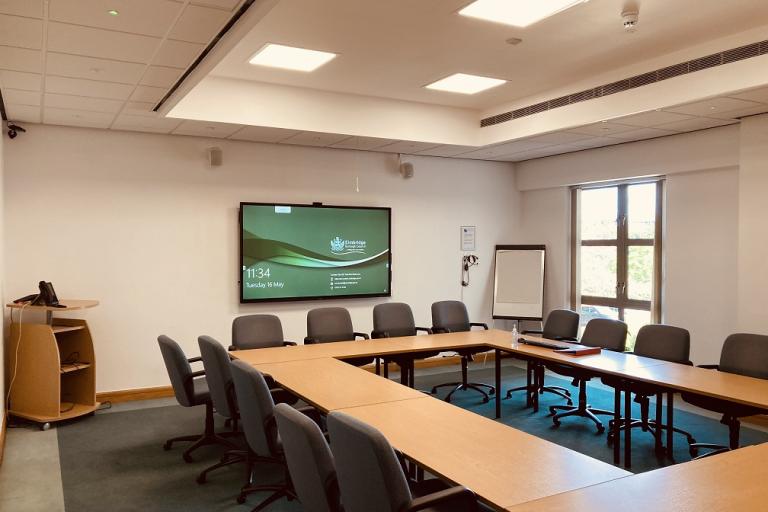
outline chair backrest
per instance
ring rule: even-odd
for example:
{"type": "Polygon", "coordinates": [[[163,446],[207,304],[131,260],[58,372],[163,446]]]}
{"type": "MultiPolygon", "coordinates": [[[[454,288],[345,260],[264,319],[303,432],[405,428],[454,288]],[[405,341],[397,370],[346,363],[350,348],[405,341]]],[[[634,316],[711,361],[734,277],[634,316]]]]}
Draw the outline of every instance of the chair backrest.
{"type": "Polygon", "coordinates": [[[651,324],[641,327],[637,334],[635,343],[634,352],[637,355],[656,359],[685,364],[690,364],[690,334],[686,329],[662,324],[651,324]]]}
{"type": "Polygon", "coordinates": [[[339,307],[329,307],[325,308],[317,308],[309,311],[307,315],[307,337],[311,338],[320,343],[339,341],[351,341],[355,339],[354,331],[350,315],[347,309],[339,307]]]}
{"type": "Polygon", "coordinates": [[[577,338],[578,334],[579,320],[579,314],[570,310],[558,309],[550,312],[543,327],[542,334],[544,338],[555,339],[562,338],[566,339],[571,338],[577,338]]]}
{"type": "Polygon", "coordinates": [[[262,374],[257,370],[243,361],[236,360],[231,363],[232,375],[241,418],[243,431],[248,445],[255,454],[265,457],[277,455],[277,430],[274,417],[274,403],[268,386],[262,374]]]}
{"type": "Polygon", "coordinates": [[[193,372],[186,356],[182,348],[172,339],[165,335],[158,336],[158,342],[168,375],[170,379],[175,396],[180,405],[187,407],[197,405],[194,401],[194,386],[190,376],[193,372]]]}
{"type": "Polygon", "coordinates": [[[432,304],[431,309],[433,329],[437,332],[446,330],[450,332],[459,332],[468,331],[471,329],[469,317],[466,307],[463,302],[457,301],[440,301],[432,304]]]}
{"type": "Polygon", "coordinates": [[[376,305],[373,310],[373,323],[374,333],[382,333],[386,332],[389,337],[412,336],[416,335],[415,322],[412,311],[409,305],[405,303],[391,302],[376,305]]]}
{"type": "Polygon", "coordinates": [[[327,422],[343,505],[346,512],[399,512],[409,504],[412,498],[405,475],[393,449],[382,433],[370,426],[344,413],[332,412],[328,415],[327,422]]]}
{"type": "Polygon", "coordinates": [[[599,347],[618,352],[622,352],[626,349],[627,326],[623,321],[601,318],[596,318],[589,321],[586,326],[581,339],[581,343],[588,346],[599,347]]]}
{"type": "Polygon", "coordinates": [[[768,379],[768,336],[754,334],[738,333],[728,336],[723,345],[719,367],[721,371],[743,375],[757,378],[768,379]]]}
{"type": "Polygon", "coordinates": [[[232,346],[239,350],[253,349],[282,346],[284,340],[284,336],[280,319],[276,315],[262,314],[241,316],[234,319],[232,325],[232,346]]]}
{"type": "Polygon", "coordinates": [[[307,512],[337,512],[341,510],[338,484],[334,462],[328,443],[318,425],[308,417],[287,404],[282,403],[275,406],[275,415],[284,452],[292,481],[303,510],[307,512]]]}
{"type": "Polygon", "coordinates": [[[198,343],[206,375],[206,379],[212,402],[218,414],[228,418],[233,417],[236,411],[230,361],[227,351],[219,342],[208,336],[199,336],[198,343]]]}

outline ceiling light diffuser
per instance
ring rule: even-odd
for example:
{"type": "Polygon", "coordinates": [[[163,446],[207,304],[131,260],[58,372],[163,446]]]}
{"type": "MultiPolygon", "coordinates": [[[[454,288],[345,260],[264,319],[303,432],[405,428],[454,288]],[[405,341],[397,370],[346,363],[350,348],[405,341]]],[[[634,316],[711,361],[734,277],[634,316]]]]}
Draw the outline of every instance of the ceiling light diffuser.
{"type": "Polygon", "coordinates": [[[476,0],[459,11],[460,15],[476,18],[518,27],[526,27],[578,4],[586,2],[588,0],[476,0]]]}
{"type": "Polygon", "coordinates": [[[327,52],[291,47],[271,43],[266,45],[249,60],[250,64],[264,66],[307,72],[314,71],[336,57],[336,54],[327,52]]]}
{"type": "Polygon", "coordinates": [[[506,80],[492,78],[466,74],[461,73],[457,73],[444,78],[424,87],[430,89],[457,93],[464,94],[475,94],[506,83],[506,80]]]}

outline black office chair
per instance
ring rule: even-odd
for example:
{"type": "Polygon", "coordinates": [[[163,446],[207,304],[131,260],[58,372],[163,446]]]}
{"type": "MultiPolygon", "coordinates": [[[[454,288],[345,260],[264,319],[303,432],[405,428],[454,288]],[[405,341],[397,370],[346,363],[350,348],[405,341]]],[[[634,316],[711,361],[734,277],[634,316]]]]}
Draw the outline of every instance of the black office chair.
{"type": "MultiPolygon", "coordinates": [[[[768,336],[764,335],[739,333],[730,335],[725,341],[723,346],[719,365],[703,365],[700,367],[762,379],[768,379],[768,336]]],[[[705,457],[738,448],[740,435],[740,418],[760,414],[766,414],[765,410],[714,398],[687,393],[682,393],[683,400],[695,406],[724,415],[720,422],[729,428],[729,446],[707,443],[691,443],[690,448],[691,457],[697,457],[699,449],[709,449],[714,450],[700,457],[705,457]]]]}
{"type": "MultiPolygon", "coordinates": [[[[392,302],[376,305],[373,310],[373,325],[374,329],[371,334],[371,339],[376,339],[409,336],[416,336],[419,331],[432,335],[432,329],[416,326],[412,311],[408,304],[392,302]]],[[[414,387],[414,369],[413,360],[423,359],[435,356],[440,352],[423,352],[416,355],[400,355],[382,357],[384,364],[384,377],[388,377],[388,362],[395,362],[401,369],[401,382],[411,387],[414,387]]]]}
{"type": "Polygon", "coordinates": [[[333,456],[327,441],[318,424],[304,414],[285,404],[276,404],[274,411],[285,457],[296,494],[305,512],[343,512],[333,456]]]}
{"type": "Polygon", "coordinates": [[[188,463],[193,462],[192,453],[200,447],[214,444],[223,446],[229,449],[237,448],[229,440],[215,432],[214,428],[213,407],[209,390],[204,371],[192,371],[190,363],[202,361],[201,357],[188,359],[179,344],[167,336],[163,335],[158,337],[158,342],[168,375],[172,385],[177,402],[184,407],[205,406],[205,425],[203,434],[177,437],[166,441],[163,448],[167,451],[171,449],[173,444],[177,442],[193,442],[183,453],[183,459],[188,463]]]}
{"type": "Polygon", "coordinates": [[[280,319],[276,315],[262,314],[249,315],[241,316],[234,319],[232,325],[232,344],[228,350],[243,350],[287,346],[296,346],[295,342],[285,340],[280,319]]]}
{"type": "Polygon", "coordinates": [[[433,488],[432,492],[419,497],[415,497],[398,458],[388,441],[378,430],[344,413],[334,411],[329,414],[327,421],[342,500],[345,512],[445,512],[449,511],[474,512],[478,510],[477,499],[473,492],[461,486],[447,488],[441,481],[426,480],[433,488]]]}
{"type": "MultiPolygon", "coordinates": [[[[488,326],[483,323],[470,323],[466,305],[459,301],[442,301],[433,303],[431,308],[433,325],[432,330],[435,334],[470,331],[472,327],[480,327],[487,330],[488,326]]],[[[484,348],[469,348],[456,351],[461,357],[462,382],[443,383],[433,387],[431,393],[435,394],[439,388],[449,386],[455,388],[446,395],[445,401],[450,402],[452,395],[457,391],[470,389],[479,392],[483,397],[483,403],[488,403],[489,395],[493,395],[496,391],[494,386],[482,383],[468,382],[468,364],[474,355],[488,350],[484,348]],[[484,389],[488,389],[488,394],[484,389]]]]}
{"type": "MultiPolygon", "coordinates": [[[[690,334],[686,329],[662,324],[652,324],[641,327],[637,334],[633,354],[640,356],[687,365],[692,365],[690,358],[690,334]]],[[[669,427],[661,421],[662,411],[662,393],[656,385],[638,382],[632,384],[631,390],[635,395],[634,401],[640,405],[641,415],[640,419],[630,419],[629,428],[640,428],[646,432],[650,432],[656,439],[656,447],[661,448],[663,430],[669,427]],[[656,420],[649,419],[650,399],[651,395],[656,397],[656,420]]],[[[600,380],[606,385],[615,388],[621,384],[613,377],[604,377],[600,380]]],[[[673,431],[685,435],[690,445],[696,442],[690,433],[678,428],[673,427],[673,431]]],[[[614,420],[610,420],[609,424],[608,441],[613,441],[614,431],[614,420]]],[[[626,430],[627,424],[622,419],[619,430],[626,430]]]]}
{"type": "MultiPolygon", "coordinates": [[[[598,433],[604,432],[605,428],[596,415],[614,415],[614,411],[596,409],[587,404],[587,395],[586,384],[595,375],[587,370],[553,363],[546,364],[546,368],[558,374],[572,378],[579,387],[578,405],[556,405],[550,407],[550,412],[553,417],[553,423],[555,427],[560,426],[560,420],[565,417],[574,416],[589,418],[595,423],[598,433]]],[[[581,338],[581,344],[586,346],[597,347],[618,352],[623,352],[626,346],[627,326],[624,322],[609,319],[597,318],[589,321],[581,338]]]]}
{"type": "MultiPolygon", "coordinates": [[[[533,330],[525,330],[520,335],[531,334],[538,335],[544,338],[562,341],[577,341],[579,322],[579,314],[570,310],[553,310],[549,314],[545,323],[541,331],[533,330]]],[[[541,394],[547,392],[555,394],[567,400],[568,405],[572,405],[572,400],[570,391],[565,388],[557,386],[543,386],[543,374],[540,379],[540,385],[538,390],[532,390],[530,382],[525,386],[513,388],[507,391],[505,399],[510,399],[514,391],[538,392],[541,394]]],[[[529,381],[532,369],[530,361],[528,364],[528,369],[529,381]]]]}
{"type": "MultiPolygon", "coordinates": [[[[350,315],[347,309],[339,307],[327,307],[310,310],[307,315],[307,336],[304,340],[305,344],[325,343],[343,341],[352,341],[358,338],[369,339],[367,334],[354,331],[350,315]]],[[[374,362],[374,357],[360,357],[347,359],[345,361],[356,366],[363,366],[374,362]]]]}

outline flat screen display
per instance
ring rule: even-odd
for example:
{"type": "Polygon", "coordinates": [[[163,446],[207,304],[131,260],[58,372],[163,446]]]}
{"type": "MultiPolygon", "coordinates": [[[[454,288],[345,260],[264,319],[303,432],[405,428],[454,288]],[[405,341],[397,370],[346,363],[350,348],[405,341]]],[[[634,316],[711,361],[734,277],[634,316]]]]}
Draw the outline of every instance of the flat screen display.
{"type": "Polygon", "coordinates": [[[241,261],[240,302],[251,302],[391,296],[391,212],[390,208],[249,203],[240,203],[240,251],[241,261]]]}

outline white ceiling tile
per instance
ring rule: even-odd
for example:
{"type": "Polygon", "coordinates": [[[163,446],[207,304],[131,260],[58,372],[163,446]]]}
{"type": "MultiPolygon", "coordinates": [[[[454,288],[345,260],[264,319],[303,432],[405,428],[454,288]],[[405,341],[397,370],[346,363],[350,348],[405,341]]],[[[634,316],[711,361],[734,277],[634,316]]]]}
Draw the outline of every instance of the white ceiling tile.
{"type": "Polygon", "coordinates": [[[764,103],[768,103],[768,87],[744,92],[737,94],[730,94],[729,96],[734,98],[764,103]]]}
{"type": "Polygon", "coordinates": [[[139,131],[143,132],[162,133],[169,133],[175,129],[183,121],[180,119],[166,118],[162,117],[154,118],[145,116],[121,114],[115,120],[111,128],[117,130],[139,131]]]}
{"type": "Polygon", "coordinates": [[[329,146],[335,148],[365,150],[371,150],[394,143],[395,139],[387,139],[371,137],[353,136],[345,139],[329,146]]]}
{"type": "Polygon", "coordinates": [[[630,126],[608,122],[601,122],[587,125],[580,127],[569,129],[570,132],[580,133],[597,137],[605,136],[610,134],[619,133],[636,129],[636,126],[630,126]]]}
{"type": "Polygon", "coordinates": [[[724,97],[720,97],[712,99],[664,109],[668,111],[698,116],[710,117],[735,110],[744,109],[756,106],[754,102],[739,99],[724,97]]]}
{"type": "Polygon", "coordinates": [[[199,5],[218,8],[232,10],[240,4],[241,0],[192,0],[191,3],[195,5],[199,5]]]}
{"type": "Polygon", "coordinates": [[[189,67],[206,46],[202,44],[190,43],[179,41],[172,41],[166,40],[161,46],[152,63],[153,64],[163,66],[185,68],[189,67]]]}
{"type": "Polygon", "coordinates": [[[42,73],[42,52],[38,50],[34,50],[4,46],[0,46],[0,69],[12,70],[25,72],[42,73]]]}
{"type": "Polygon", "coordinates": [[[0,13],[21,16],[39,18],[43,17],[43,0],[0,0],[0,13]]]}
{"type": "Polygon", "coordinates": [[[230,13],[226,11],[193,5],[185,7],[186,8],[168,36],[169,39],[197,43],[208,44],[211,40],[221,29],[231,17],[230,13]]]}
{"type": "Polygon", "coordinates": [[[624,141],[620,139],[616,139],[607,137],[598,137],[594,138],[581,141],[577,141],[568,145],[578,149],[587,149],[601,147],[623,143],[624,141]]]}
{"type": "Polygon", "coordinates": [[[416,154],[430,149],[435,148],[440,144],[408,141],[401,141],[395,143],[383,146],[377,148],[377,151],[410,154],[416,154]]]}
{"type": "Polygon", "coordinates": [[[151,37],[86,27],[50,22],[48,26],[48,49],[51,51],[132,62],[147,63],[151,59],[161,40],[151,37]]]}
{"type": "Polygon", "coordinates": [[[7,89],[3,88],[2,93],[4,102],[12,103],[22,105],[39,106],[41,101],[41,96],[40,92],[11,89],[7,89]]]}
{"type": "MultiPolygon", "coordinates": [[[[661,129],[685,132],[706,129],[734,123],[736,121],[699,117],[695,117],[688,120],[674,122],[657,126],[657,128],[661,129]]],[[[765,109],[768,110],[768,105],[765,105],[765,109]]]]}
{"type": "Polygon", "coordinates": [[[283,140],[279,143],[313,146],[320,146],[324,147],[332,145],[341,141],[349,137],[349,135],[343,135],[326,133],[312,132],[301,132],[293,136],[283,140]]]}
{"type": "Polygon", "coordinates": [[[40,112],[41,110],[39,106],[19,105],[6,103],[6,112],[9,121],[39,123],[41,122],[40,112]]]}
{"type": "Polygon", "coordinates": [[[669,130],[665,130],[653,128],[643,128],[635,130],[616,134],[610,137],[625,141],[634,140],[642,140],[677,134],[677,132],[669,130]]]}
{"type": "Polygon", "coordinates": [[[140,34],[158,37],[162,37],[167,31],[180,12],[182,5],[174,1],[162,0],[81,0],[72,1],[54,0],[49,4],[49,20],[134,34],[140,34]],[[116,10],[119,14],[115,16],[109,14],[109,10],[116,10]]]}
{"type": "Polygon", "coordinates": [[[142,85],[146,85],[169,88],[174,85],[184,71],[183,69],[155,66],[150,66],[145,73],[140,82],[142,85]]]}
{"type": "Polygon", "coordinates": [[[545,144],[565,144],[581,140],[590,138],[590,135],[565,131],[559,131],[561,132],[556,132],[529,138],[528,141],[545,144]]]}
{"type": "Polygon", "coordinates": [[[457,156],[459,158],[471,159],[488,160],[493,160],[504,155],[511,153],[510,151],[501,151],[496,147],[486,147],[469,152],[463,153],[457,156]]]}
{"type": "Polygon", "coordinates": [[[46,108],[51,107],[62,108],[86,111],[113,113],[119,112],[125,102],[117,100],[57,94],[45,93],[44,100],[46,108]]]}
{"type": "Polygon", "coordinates": [[[163,98],[167,91],[167,89],[140,85],[141,86],[137,86],[130,98],[133,101],[158,103],[163,98]]]}
{"type": "Polygon", "coordinates": [[[219,138],[226,138],[233,134],[242,128],[242,125],[190,120],[185,120],[177,128],[173,130],[172,134],[219,138]]]}
{"type": "Polygon", "coordinates": [[[299,131],[279,128],[252,126],[246,126],[241,129],[229,137],[230,139],[237,140],[274,143],[282,141],[299,133],[299,131]]]}
{"type": "Polygon", "coordinates": [[[425,150],[418,153],[420,155],[444,157],[452,157],[473,151],[479,148],[475,146],[453,145],[443,145],[425,150]]]}
{"type": "Polygon", "coordinates": [[[628,125],[638,127],[651,127],[667,123],[678,121],[684,121],[692,118],[688,115],[684,115],[677,113],[662,111],[658,111],[654,110],[620,118],[614,120],[617,124],[628,125]]]}
{"type": "Polygon", "coordinates": [[[54,108],[45,108],[43,114],[43,120],[45,124],[49,124],[75,126],[98,128],[108,128],[115,116],[113,114],[54,108]]]}
{"type": "Polygon", "coordinates": [[[711,117],[727,120],[732,120],[754,115],[756,115],[768,112],[768,105],[760,103],[753,103],[754,106],[743,109],[733,110],[726,112],[710,114],[711,117]]]}
{"type": "Polygon", "coordinates": [[[48,52],[46,58],[46,74],[51,75],[129,84],[137,84],[147,66],[144,64],[123,62],[112,60],[48,52]]]}
{"type": "MultiPolygon", "coordinates": [[[[551,143],[534,140],[535,139],[528,139],[516,140],[514,141],[494,146],[497,151],[497,154],[507,154],[535,149],[551,145],[551,143]]],[[[587,139],[587,136],[581,136],[582,139],[587,139]]]]}
{"type": "Polygon", "coordinates": [[[0,45],[26,48],[31,49],[41,49],[42,45],[43,25],[42,20],[0,14],[0,45]]]}
{"type": "Polygon", "coordinates": [[[100,98],[124,100],[129,98],[134,87],[130,85],[71,78],[48,76],[45,82],[45,86],[46,92],[100,98]]]}
{"type": "Polygon", "coordinates": [[[126,103],[121,113],[133,116],[157,117],[161,117],[158,113],[153,110],[155,103],[147,102],[137,102],[131,101],[126,103]]]}
{"type": "Polygon", "coordinates": [[[40,91],[42,84],[42,75],[33,73],[28,73],[5,70],[0,70],[0,88],[18,89],[32,91],[40,91]]]}

